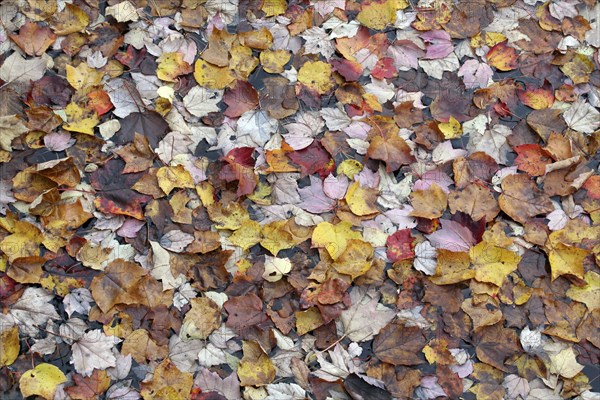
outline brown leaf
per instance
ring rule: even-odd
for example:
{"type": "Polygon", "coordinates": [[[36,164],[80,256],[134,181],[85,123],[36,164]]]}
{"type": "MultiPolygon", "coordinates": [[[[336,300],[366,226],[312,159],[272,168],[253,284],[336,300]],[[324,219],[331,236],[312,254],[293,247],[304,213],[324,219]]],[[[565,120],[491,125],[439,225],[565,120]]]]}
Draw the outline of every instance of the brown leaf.
{"type": "Polygon", "coordinates": [[[383,328],[373,341],[373,352],[381,361],[396,365],[417,365],[423,362],[419,355],[426,343],[426,340],[422,330],[417,327],[410,327],[397,323],[391,323],[383,328]]]}
{"type": "Polygon", "coordinates": [[[265,322],[269,319],[263,309],[263,301],[253,293],[242,296],[232,297],[224,303],[223,307],[228,315],[226,323],[227,326],[237,331],[240,331],[265,322]]]}
{"type": "Polygon", "coordinates": [[[193,380],[192,373],[182,372],[174,365],[170,359],[166,359],[155,368],[151,381],[141,382],[141,394],[144,399],[160,400],[164,399],[179,400],[183,400],[188,399],[192,388],[193,380]]]}
{"type": "Polygon", "coordinates": [[[148,271],[135,263],[117,259],[109,264],[105,270],[99,275],[94,278],[90,286],[93,298],[103,312],[107,312],[114,306],[118,304],[139,304],[146,305],[155,304],[156,300],[161,297],[162,289],[162,285],[157,281],[148,275],[148,271]]]}
{"type": "Polygon", "coordinates": [[[31,56],[41,56],[56,39],[57,37],[50,28],[40,26],[42,25],[29,21],[20,28],[18,35],[10,34],[10,38],[26,53],[31,56]]]}
{"type": "Polygon", "coordinates": [[[71,399],[78,400],[89,400],[96,399],[102,396],[109,387],[111,380],[106,371],[95,369],[90,377],[85,377],[78,374],[73,375],[72,379],[75,385],[64,389],[71,399]]]}
{"type": "Polygon", "coordinates": [[[554,210],[553,206],[548,195],[540,190],[528,175],[519,174],[507,176],[502,182],[502,193],[499,198],[499,202],[500,208],[516,221],[523,224],[536,215],[548,213],[554,210]]]}
{"type": "Polygon", "coordinates": [[[147,137],[137,132],[135,132],[133,141],[117,151],[115,151],[126,163],[123,173],[141,172],[146,170],[152,166],[155,154],[149,145],[147,137]]]}
{"type": "Polygon", "coordinates": [[[377,135],[372,138],[367,152],[365,158],[368,159],[374,159],[384,161],[386,165],[386,171],[390,172],[398,170],[400,166],[409,164],[414,161],[414,157],[411,154],[411,150],[404,140],[396,134],[393,134],[386,137],[377,135]]]}
{"type": "Polygon", "coordinates": [[[458,211],[463,212],[471,216],[475,222],[483,218],[487,221],[492,221],[500,211],[498,203],[489,189],[478,184],[470,184],[462,190],[458,191],[453,191],[449,194],[448,199],[449,206],[452,213],[456,213],[458,211]]]}
{"type": "Polygon", "coordinates": [[[413,207],[413,210],[410,215],[423,218],[432,219],[441,217],[447,206],[448,202],[448,196],[441,187],[434,183],[426,190],[416,190],[411,193],[411,203],[413,207]]]}
{"type": "Polygon", "coordinates": [[[501,322],[492,326],[485,327],[474,335],[474,342],[476,354],[479,360],[502,371],[509,372],[510,368],[504,362],[519,351],[518,337],[514,330],[503,327],[501,322]]]}

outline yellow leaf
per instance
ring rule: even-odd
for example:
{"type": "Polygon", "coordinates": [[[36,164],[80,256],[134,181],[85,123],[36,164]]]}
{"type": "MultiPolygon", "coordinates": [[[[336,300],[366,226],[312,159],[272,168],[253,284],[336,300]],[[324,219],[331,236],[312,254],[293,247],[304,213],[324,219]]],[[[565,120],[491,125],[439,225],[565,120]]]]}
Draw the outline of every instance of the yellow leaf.
{"type": "Polygon", "coordinates": [[[411,212],[411,216],[420,217],[430,219],[441,217],[447,206],[448,197],[441,187],[434,183],[428,189],[422,190],[416,190],[411,193],[411,203],[413,207],[413,211],[411,212]]]}
{"type": "Polygon", "coordinates": [[[259,223],[250,219],[243,221],[241,227],[234,232],[229,238],[230,242],[236,246],[241,247],[245,251],[249,249],[253,246],[259,243],[261,239],[261,227],[259,223]]]}
{"type": "Polygon", "coordinates": [[[226,205],[219,203],[215,203],[207,206],[207,210],[209,217],[214,223],[215,229],[220,229],[235,230],[240,229],[245,221],[250,219],[248,212],[245,208],[238,203],[229,203],[226,205]]]}
{"type": "Polygon", "coordinates": [[[445,285],[457,283],[464,281],[469,280],[475,276],[475,271],[470,266],[470,258],[468,253],[464,252],[454,252],[443,249],[438,249],[436,273],[435,276],[431,277],[431,281],[437,285],[445,285]]]}
{"type": "Polygon", "coordinates": [[[215,203],[215,199],[214,188],[211,183],[207,181],[203,181],[198,185],[196,187],[196,191],[203,205],[207,207],[215,203]]]}
{"type": "Polygon", "coordinates": [[[232,83],[235,79],[228,67],[217,67],[199,58],[195,63],[194,76],[199,85],[211,89],[223,89],[232,83]]]}
{"type": "Polygon", "coordinates": [[[590,312],[600,308],[600,274],[593,271],[589,271],[583,276],[586,283],[584,287],[579,287],[572,284],[570,288],[566,291],[567,296],[574,300],[585,304],[590,312]]]}
{"type": "Polygon", "coordinates": [[[373,189],[362,187],[359,182],[354,182],[349,187],[345,198],[352,213],[358,216],[362,216],[377,213],[379,211],[375,205],[377,198],[377,192],[373,189]]]}
{"type": "Polygon", "coordinates": [[[280,250],[292,248],[310,237],[311,228],[303,227],[296,224],[293,218],[292,219],[275,221],[271,223],[264,225],[262,229],[262,235],[263,237],[260,242],[261,246],[270,251],[275,257],[280,250]]]}
{"type": "Polygon", "coordinates": [[[19,333],[17,325],[13,327],[4,331],[0,335],[0,367],[11,365],[17,358],[20,350],[19,333]]]}
{"type": "Polygon", "coordinates": [[[241,386],[263,386],[272,382],[275,378],[276,371],[274,366],[266,353],[262,349],[258,343],[254,341],[243,341],[243,357],[240,362],[237,371],[241,386]]]}
{"type": "Polygon", "coordinates": [[[260,205],[264,205],[264,206],[272,204],[271,199],[269,197],[273,191],[272,187],[265,183],[259,182],[256,187],[255,191],[251,194],[247,195],[247,198],[251,200],[255,203],[260,205]]]}
{"type": "Polygon", "coordinates": [[[200,297],[196,298],[190,299],[191,309],[186,313],[181,330],[180,335],[183,340],[198,339],[205,340],[212,332],[220,327],[221,323],[221,315],[218,305],[212,300],[207,297],[200,297]]]}
{"type": "Polygon", "coordinates": [[[189,172],[181,165],[173,166],[162,167],[157,171],[158,185],[167,195],[175,188],[194,188],[194,181],[189,172]]]}
{"type": "Polygon", "coordinates": [[[38,256],[40,252],[39,244],[44,240],[42,233],[36,226],[24,221],[16,221],[14,227],[12,234],[5,237],[0,243],[0,249],[5,253],[11,263],[18,258],[34,256],[38,256]]]}
{"type": "Polygon", "coordinates": [[[259,59],[253,56],[252,50],[250,47],[238,45],[239,46],[235,46],[230,50],[231,58],[229,62],[229,69],[236,74],[238,78],[242,79],[247,80],[252,71],[257,67],[259,63],[259,59]]]}
{"type": "Polygon", "coordinates": [[[166,359],[157,366],[155,370],[151,381],[141,383],[141,394],[144,400],[187,400],[191,392],[193,381],[192,373],[182,372],[174,365],[170,359],[166,359]]]}
{"type": "Polygon", "coordinates": [[[317,225],[312,234],[312,247],[318,247],[325,248],[333,259],[336,260],[343,254],[347,247],[349,240],[353,239],[362,240],[362,236],[360,232],[351,230],[352,226],[349,222],[343,221],[335,225],[328,222],[322,222],[317,225]]]}
{"type": "Polygon", "coordinates": [[[290,53],[286,50],[266,50],[260,53],[259,58],[264,70],[269,73],[281,73],[284,71],[284,67],[289,61],[291,57],[290,53]]]}
{"type": "Polygon", "coordinates": [[[177,52],[168,52],[163,54],[157,58],[158,65],[156,74],[159,79],[169,82],[176,82],[178,76],[187,74],[193,71],[189,63],[184,60],[184,54],[177,52]]]}
{"type": "Polygon", "coordinates": [[[33,369],[24,372],[19,381],[20,389],[23,397],[38,395],[48,400],[53,399],[57,386],[67,381],[67,378],[59,368],[50,364],[43,363],[38,365],[33,369]]]}
{"type": "Polygon", "coordinates": [[[575,54],[572,60],[560,67],[561,71],[567,76],[576,84],[584,83],[589,82],[590,76],[595,69],[594,64],[589,58],[582,54],[575,54]]]}
{"type": "Polygon", "coordinates": [[[446,139],[453,139],[462,136],[463,132],[460,122],[451,116],[449,121],[444,123],[439,123],[438,126],[439,130],[443,133],[446,139]]]}
{"type": "Polygon", "coordinates": [[[85,62],[81,62],[76,68],[68,64],[65,66],[66,72],[66,76],[67,80],[72,87],[77,90],[87,87],[95,86],[100,84],[103,76],[103,74],[95,69],[88,66],[85,62]]]}
{"type": "Polygon", "coordinates": [[[489,244],[481,241],[478,245],[470,249],[470,253],[471,261],[474,265],[475,269],[475,279],[480,282],[492,283],[497,286],[501,286],[505,278],[512,272],[517,269],[521,257],[509,250],[489,244]]]}
{"type": "Polygon", "coordinates": [[[348,159],[339,164],[336,171],[338,175],[342,173],[348,177],[349,179],[353,179],[354,175],[358,174],[363,169],[363,165],[359,161],[351,159],[348,159]]]}
{"type": "Polygon", "coordinates": [[[287,8],[286,0],[264,0],[261,9],[265,14],[266,17],[269,17],[284,14],[287,8]]]}
{"type": "Polygon", "coordinates": [[[373,246],[369,243],[362,240],[350,239],[348,242],[346,249],[336,261],[333,266],[339,273],[351,276],[353,280],[369,271],[372,266],[372,259],[374,252],[373,246]]]}
{"type": "Polygon", "coordinates": [[[334,82],[331,77],[332,73],[332,69],[331,65],[321,61],[312,62],[308,61],[300,69],[298,73],[298,81],[315,90],[320,94],[324,94],[334,87],[334,82]]]}
{"type": "Polygon", "coordinates": [[[62,125],[65,130],[82,133],[90,135],[94,135],[94,128],[100,121],[100,120],[97,114],[94,110],[84,108],[75,103],[69,103],[66,108],[65,111],[67,118],[67,124],[62,125]]]}
{"type": "Polygon", "coordinates": [[[576,355],[572,347],[568,347],[556,353],[550,353],[550,372],[557,374],[561,376],[569,379],[574,378],[577,374],[583,370],[584,366],[578,363],[576,359],[576,355]]]}
{"type": "Polygon", "coordinates": [[[321,314],[316,307],[312,307],[304,311],[298,311],[295,313],[296,321],[296,329],[298,334],[302,335],[315,329],[323,325],[324,322],[321,314]]]}
{"type": "Polygon", "coordinates": [[[485,35],[485,40],[486,44],[488,47],[492,47],[497,44],[507,40],[506,36],[501,33],[495,32],[486,32],[485,35]]]}
{"type": "Polygon", "coordinates": [[[549,249],[549,258],[552,274],[552,281],[562,275],[569,274],[576,276],[582,280],[584,276],[584,271],[583,262],[589,253],[587,250],[581,249],[576,247],[565,245],[561,243],[558,243],[549,249]]]}
{"type": "Polygon", "coordinates": [[[362,9],[357,16],[357,21],[369,28],[377,30],[383,30],[387,25],[395,23],[396,17],[396,0],[389,0],[384,2],[372,2],[369,4],[363,5],[362,9]]]}
{"type": "Polygon", "coordinates": [[[90,21],[89,16],[80,8],[72,4],[66,4],[66,7],[60,12],[54,15],[51,21],[51,27],[56,35],[65,36],[72,33],[81,32],[86,28],[90,21]]]}

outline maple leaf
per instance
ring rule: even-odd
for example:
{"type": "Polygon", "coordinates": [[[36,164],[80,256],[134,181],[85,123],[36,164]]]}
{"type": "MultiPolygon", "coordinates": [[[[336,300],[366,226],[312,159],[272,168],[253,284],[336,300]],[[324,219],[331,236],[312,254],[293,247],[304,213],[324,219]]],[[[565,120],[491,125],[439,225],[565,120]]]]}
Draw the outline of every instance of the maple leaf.
{"type": "Polygon", "coordinates": [[[498,200],[500,208],[516,221],[522,223],[526,223],[530,218],[539,214],[548,213],[553,211],[553,207],[548,196],[542,192],[528,176],[520,174],[507,176],[502,182],[502,187],[503,191],[498,200]]]}
{"type": "Polygon", "coordinates": [[[72,352],[70,363],[73,364],[77,372],[84,376],[91,376],[94,369],[103,370],[107,368],[116,366],[116,359],[111,350],[117,344],[122,340],[112,336],[107,336],[100,330],[92,330],[85,333],[71,346],[72,352]]]}
{"type": "Polygon", "coordinates": [[[476,242],[471,231],[467,228],[455,221],[448,220],[440,219],[441,229],[427,236],[428,239],[435,248],[448,250],[456,252],[461,251],[468,251],[476,242]]]}
{"type": "Polygon", "coordinates": [[[426,343],[424,335],[420,328],[416,327],[408,327],[401,324],[391,323],[382,329],[373,342],[373,352],[381,361],[396,365],[417,365],[423,362],[418,355],[426,343]]]}
{"type": "Polygon", "coordinates": [[[352,306],[342,312],[340,316],[340,320],[343,326],[343,334],[354,342],[358,342],[370,340],[385,326],[395,317],[395,312],[392,310],[378,303],[380,296],[373,288],[355,287],[350,292],[350,298],[352,302],[352,306]]]}

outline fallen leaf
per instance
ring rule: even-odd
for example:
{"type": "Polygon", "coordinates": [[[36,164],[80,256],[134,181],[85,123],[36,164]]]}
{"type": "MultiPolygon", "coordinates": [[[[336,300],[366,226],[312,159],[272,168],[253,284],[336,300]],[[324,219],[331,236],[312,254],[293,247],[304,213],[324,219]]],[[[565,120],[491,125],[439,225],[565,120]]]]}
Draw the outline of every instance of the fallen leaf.
{"type": "Polygon", "coordinates": [[[500,208],[516,221],[524,224],[531,218],[537,215],[551,212],[554,209],[548,196],[540,190],[534,182],[527,175],[520,174],[506,176],[502,182],[502,189],[503,191],[498,200],[500,208]]]}
{"type": "Polygon", "coordinates": [[[52,400],[54,397],[58,386],[67,381],[67,378],[59,368],[53,365],[44,363],[38,365],[34,368],[24,372],[19,380],[19,384],[22,395],[25,397],[36,395],[40,396],[48,400],[52,400]]]}
{"type": "Polygon", "coordinates": [[[340,319],[343,325],[343,329],[344,335],[354,342],[359,342],[371,340],[385,326],[395,317],[394,311],[380,304],[379,301],[380,296],[375,290],[358,287],[354,287],[350,292],[350,297],[352,302],[352,306],[342,312],[340,319]]]}
{"type": "Polygon", "coordinates": [[[237,374],[240,380],[240,385],[245,386],[263,386],[269,384],[275,379],[276,373],[275,367],[267,355],[262,349],[258,343],[254,341],[243,341],[243,357],[240,361],[237,371],[237,374]]]}
{"type": "Polygon", "coordinates": [[[151,380],[141,383],[141,394],[144,399],[153,400],[163,399],[184,400],[189,398],[193,383],[193,375],[190,373],[182,372],[175,366],[171,360],[167,358],[158,365],[154,371],[151,380]]]}
{"type": "Polygon", "coordinates": [[[408,327],[401,324],[391,323],[382,329],[373,342],[373,351],[376,357],[382,361],[395,365],[404,365],[411,366],[420,364],[423,362],[419,356],[419,354],[426,344],[426,340],[420,328],[416,327],[408,327]]]}
{"type": "Polygon", "coordinates": [[[13,327],[5,329],[0,333],[0,367],[9,366],[14,363],[18,356],[20,351],[19,330],[17,326],[13,326],[13,327]]]}
{"type": "Polygon", "coordinates": [[[182,340],[187,341],[194,339],[200,339],[204,340],[208,338],[211,333],[221,325],[221,317],[218,305],[213,301],[206,297],[196,298],[190,299],[191,308],[185,315],[180,333],[182,340]]]}
{"type": "Polygon", "coordinates": [[[489,51],[486,56],[488,63],[492,66],[501,71],[508,71],[518,68],[517,61],[518,56],[515,49],[508,46],[508,42],[504,41],[493,46],[489,51]]]}
{"type": "Polygon", "coordinates": [[[27,21],[19,30],[19,34],[15,35],[11,34],[10,37],[27,55],[34,56],[40,56],[45,53],[49,46],[53,44],[57,37],[48,27],[43,27],[33,22],[27,21]]]}
{"type": "Polygon", "coordinates": [[[317,225],[312,234],[312,246],[325,248],[328,252],[334,261],[343,254],[346,249],[349,240],[354,239],[361,240],[362,236],[359,232],[351,230],[352,226],[349,222],[341,222],[335,225],[328,222],[322,222],[317,225]]]}

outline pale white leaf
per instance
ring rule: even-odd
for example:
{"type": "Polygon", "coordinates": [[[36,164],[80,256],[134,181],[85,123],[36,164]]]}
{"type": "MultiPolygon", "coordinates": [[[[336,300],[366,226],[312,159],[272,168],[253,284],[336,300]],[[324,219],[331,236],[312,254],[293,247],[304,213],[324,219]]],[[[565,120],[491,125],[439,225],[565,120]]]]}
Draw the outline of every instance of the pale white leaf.
{"type": "Polygon", "coordinates": [[[199,367],[197,362],[198,358],[198,354],[205,346],[204,341],[196,339],[182,341],[179,335],[172,335],[169,341],[169,357],[178,369],[185,372],[195,372],[199,367]]]}
{"type": "Polygon", "coordinates": [[[507,393],[506,393],[509,399],[515,399],[519,397],[522,398],[526,398],[530,390],[528,381],[526,379],[514,374],[510,374],[505,377],[502,384],[506,389],[507,393]]]}
{"type": "Polygon", "coordinates": [[[113,114],[118,117],[123,118],[134,112],[142,112],[145,106],[137,90],[132,83],[120,78],[116,78],[108,81],[105,85],[104,89],[109,96],[114,107],[113,114]]]}
{"type": "Polygon", "coordinates": [[[302,400],[306,399],[306,391],[298,385],[294,383],[278,383],[276,384],[270,384],[266,386],[267,391],[269,395],[263,400],[302,400]]]}
{"type": "Polygon", "coordinates": [[[222,95],[221,91],[210,90],[200,86],[194,86],[183,99],[184,107],[193,115],[197,117],[203,117],[212,112],[218,112],[220,108],[216,105],[221,101],[222,95]]]}
{"type": "Polygon", "coordinates": [[[415,258],[414,265],[415,269],[422,272],[427,275],[431,276],[435,274],[436,270],[437,262],[437,250],[431,245],[429,241],[424,241],[415,245],[415,252],[416,256],[415,258]]]}
{"type": "Polygon", "coordinates": [[[120,3],[110,6],[106,7],[105,14],[106,12],[106,16],[112,15],[117,22],[121,22],[136,21],[140,18],[135,7],[129,0],[127,0],[120,3]]]}
{"type": "Polygon", "coordinates": [[[159,243],[164,249],[178,253],[182,252],[185,248],[194,241],[194,236],[188,233],[175,229],[177,230],[172,230],[164,234],[161,238],[159,243]]]}
{"type": "Polygon", "coordinates": [[[266,255],[265,256],[263,279],[270,282],[275,282],[281,279],[283,275],[287,274],[291,271],[292,267],[291,261],[287,258],[279,258],[266,255]]]}
{"type": "Polygon", "coordinates": [[[29,83],[29,81],[36,81],[42,78],[47,67],[47,63],[43,58],[39,57],[28,59],[23,58],[19,52],[15,52],[6,58],[0,68],[0,79],[8,83],[29,83]]]}
{"type": "Polygon", "coordinates": [[[106,336],[99,328],[85,333],[79,340],[72,345],[72,354],[70,363],[74,365],[76,371],[84,376],[91,376],[94,369],[103,370],[116,365],[116,359],[112,351],[113,346],[119,343],[122,340],[113,336],[106,336]]]}
{"type": "Polygon", "coordinates": [[[584,133],[592,133],[600,127],[600,112],[588,103],[581,99],[572,104],[568,110],[563,113],[563,117],[568,126],[572,129],[584,133]]]}
{"type": "Polygon", "coordinates": [[[328,129],[332,131],[338,131],[343,129],[349,126],[352,121],[345,112],[338,108],[325,108],[320,111],[321,115],[325,121],[328,129]]]}
{"type": "Polygon", "coordinates": [[[378,303],[380,295],[375,289],[362,286],[357,286],[352,289],[350,295],[352,306],[342,312],[340,319],[343,328],[341,332],[354,342],[360,342],[370,340],[385,326],[396,316],[394,311],[378,303]]]}
{"type": "Polygon", "coordinates": [[[335,42],[330,39],[324,28],[316,26],[306,30],[300,35],[305,41],[305,53],[310,54],[320,54],[327,59],[331,57],[335,51],[335,42]]]}
{"type": "Polygon", "coordinates": [[[444,58],[440,59],[428,60],[419,59],[419,66],[430,76],[436,79],[442,79],[444,71],[454,72],[458,69],[460,65],[459,61],[457,57],[454,53],[450,53],[449,55],[444,58]]]}
{"type": "Polygon", "coordinates": [[[22,295],[10,308],[9,315],[11,315],[22,333],[30,336],[37,337],[39,333],[39,327],[44,327],[49,320],[58,320],[60,318],[53,305],[49,302],[54,298],[53,294],[42,288],[32,287],[27,287],[22,295]]]}
{"type": "Polygon", "coordinates": [[[91,309],[91,305],[94,301],[89,290],[85,288],[78,288],[73,290],[64,297],[63,303],[66,311],[69,317],[75,312],[77,312],[82,315],[87,315],[90,309],[91,309]]]}

